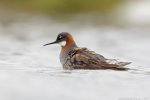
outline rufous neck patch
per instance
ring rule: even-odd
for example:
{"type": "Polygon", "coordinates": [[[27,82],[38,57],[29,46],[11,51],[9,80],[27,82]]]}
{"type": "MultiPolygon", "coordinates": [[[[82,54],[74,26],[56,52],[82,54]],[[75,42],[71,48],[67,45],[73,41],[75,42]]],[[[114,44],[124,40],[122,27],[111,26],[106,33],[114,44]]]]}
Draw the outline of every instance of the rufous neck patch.
{"type": "Polygon", "coordinates": [[[66,45],[62,47],[61,52],[63,52],[73,41],[73,39],[71,35],[69,34],[65,37],[67,37],[66,45]]]}

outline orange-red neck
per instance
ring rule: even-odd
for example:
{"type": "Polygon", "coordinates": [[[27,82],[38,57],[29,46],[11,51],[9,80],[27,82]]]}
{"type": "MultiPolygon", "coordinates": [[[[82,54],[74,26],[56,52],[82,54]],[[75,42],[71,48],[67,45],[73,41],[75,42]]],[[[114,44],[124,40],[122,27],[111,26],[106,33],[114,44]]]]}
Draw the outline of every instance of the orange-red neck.
{"type": "Polygon", "coordinates": [[[70,44],[74,42],[72,37],[69,33],[66,37],[67,37],[66,45],[62,47],[61,52],[63,52],[70,44]]]}

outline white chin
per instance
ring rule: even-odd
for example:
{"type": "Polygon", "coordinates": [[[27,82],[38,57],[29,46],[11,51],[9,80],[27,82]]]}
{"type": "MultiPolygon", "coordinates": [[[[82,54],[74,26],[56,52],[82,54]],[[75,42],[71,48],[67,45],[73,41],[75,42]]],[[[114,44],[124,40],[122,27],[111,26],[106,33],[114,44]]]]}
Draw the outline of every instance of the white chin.
{"type": "Polygon", "coordinates": [[[63,42],[59,42],[60,47],[61,46],[65,46],[66,45],[66,41],[61,41],[63,42]]]}

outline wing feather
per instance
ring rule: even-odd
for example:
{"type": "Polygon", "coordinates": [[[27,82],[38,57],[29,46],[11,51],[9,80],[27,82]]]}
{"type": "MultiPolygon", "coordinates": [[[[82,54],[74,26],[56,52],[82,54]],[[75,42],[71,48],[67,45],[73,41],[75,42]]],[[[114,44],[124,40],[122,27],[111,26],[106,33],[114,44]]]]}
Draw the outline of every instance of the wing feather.
{"type": "Polygon", "coordinates": [[[108,69],[112,68],[112,69],[116,68],[120,68],[120,66],[118,64],[114,63],[109,63],[108,60],[110,59],[105,58],[101,55],[89,50],[86,48],[80,48],[76,47],[69,53],[70,59],[71,64],[69,65],[72,65],[72,68],[77,69],[108,69]]]}

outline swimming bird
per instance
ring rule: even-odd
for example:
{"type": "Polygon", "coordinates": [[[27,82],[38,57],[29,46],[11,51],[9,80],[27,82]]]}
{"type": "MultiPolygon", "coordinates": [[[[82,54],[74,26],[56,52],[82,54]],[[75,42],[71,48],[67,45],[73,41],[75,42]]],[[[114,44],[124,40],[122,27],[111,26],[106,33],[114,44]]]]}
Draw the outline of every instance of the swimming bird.
{"type": "Polygon", "coordinates": [[[119,61],[116,59],[108,59],[101,55],[96,53],[93,51],[91,51],[86,48],[82,48],[77,46],[73,38],[70,33],[66,32],[60,32],[62,33],[58,34],[56,41],[43,45],[45,46],[53,44],[59,44],[61,47],[60,57],[60,61],[63,67],[63,69],[71,69],[69,70],[76,69],[96,69],[94,70],[99,69],[105,69],[122,70],[129,70],[129,68],[124,68],[123,66],[130,64],[132,62],[123,62],[119,61]]]}

